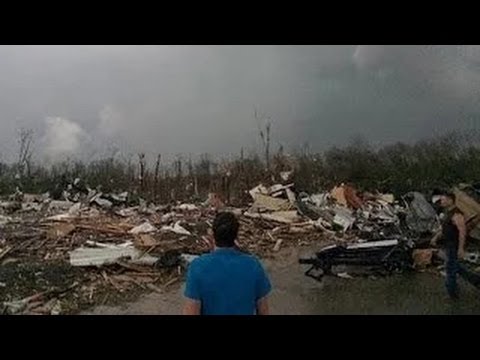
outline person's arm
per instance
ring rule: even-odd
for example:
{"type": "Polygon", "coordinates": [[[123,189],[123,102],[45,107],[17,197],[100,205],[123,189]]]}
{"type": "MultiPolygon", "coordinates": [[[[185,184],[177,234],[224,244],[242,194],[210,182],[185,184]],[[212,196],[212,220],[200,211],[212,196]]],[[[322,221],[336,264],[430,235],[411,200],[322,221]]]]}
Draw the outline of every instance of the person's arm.
{"type": "Polygon", "coordinates": [[[187,298],[186,298],[183,309],[183,315],[201,315],[201,302],[187,298]]]}
{"type": "Polygon", "coordinates": [[[195,259],[190,265],[187,272],[187,276],[185,286],[184,297],[185,295],[185,301],[183,309],[183,315],[201,315],[201,303],[200,284],[198,274],[199,270],[198,267],[199,266],[195,259]]]}
{"type": "Polygon", "coordinates": [[[270,315],[269,307],[268,296],[272,288],[269,278],[266,272],[261,263],[257,261],[258,270],[258,274],[256,286],[256,315],[270,315]]]}
{"type": "Polygon", "coordinates": [[[459,241],[458,256],[461,260],[464,257],[465,253],[466,230],[466,226],[464,218],[464,216],[460,214],[456,214],[452,217],[452,221],[457,228],[459,232],[459,241]]]}
{"type": "Polygon", "coordinates": [[[257,301],[257,312],[256,310],[257,315],[270,315],[269,305],[267,296],[265,296],[257,301]]]}
{"type": "Polygon", "coordinates": [[[430,242],[430,243],[432,246],[436,246],[439,238],[440,238],[441,234],[442,234],[441,229],[440,230],[436,232],[434,236],[432,238],[430,242]]]}

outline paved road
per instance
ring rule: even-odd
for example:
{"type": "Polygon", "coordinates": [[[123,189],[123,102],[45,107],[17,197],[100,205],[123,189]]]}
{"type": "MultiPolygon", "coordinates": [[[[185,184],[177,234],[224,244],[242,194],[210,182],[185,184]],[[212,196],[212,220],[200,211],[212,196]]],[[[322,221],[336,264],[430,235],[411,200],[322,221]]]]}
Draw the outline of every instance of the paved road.
{"type": "MultiPolygon", "coordinates": [[[[270,274],[274,290],[271,297],[271,313],[279,315],[345,314],[480,314],[480,291],[460,281],[462,297],[458,302],[451,302],[446,296],[443,286],[443,278],[439,275],[424,273],[407,274],[375,279],[359,278],[350,279],[328,278],[320,283],[303,275],[303,268],[297,264],[299,253],[296,249],[285,249],[278,254],[276,259],[268,260],[264,262],[270,274]]],[[[118,307],[98,307],[84,314],[110,315],[114,314],[123,315],[131,314],[138,315],[173,315],[180,314],[182,301],[182,288],[180,285],[165,294],[154,293],[145,296],[133,303],[118,307]]]]}

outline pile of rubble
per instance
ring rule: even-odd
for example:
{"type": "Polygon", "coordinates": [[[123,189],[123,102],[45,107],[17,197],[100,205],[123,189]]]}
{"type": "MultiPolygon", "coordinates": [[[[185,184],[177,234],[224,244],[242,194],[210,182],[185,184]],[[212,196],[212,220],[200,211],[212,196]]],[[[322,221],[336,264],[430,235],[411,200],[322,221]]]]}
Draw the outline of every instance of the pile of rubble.
{"type": "MultiPolygon", "coordinates": [[[[252,201],[247,208],[230,208],[225,206],[218,195],[212,193],[204,203],[196,204],[185,203],[162,205],[148,203],[127,193],[107,194],[83,186],[77,179],[63,194],[63,200],[52,200],[48,194],[40,195],[16,193],[0,203],[0,300],[4,313],[42,314],[75,313],[81,309],[108,302],[123,301],[146,291],[161,292],[182,278],[186,267],[196,256],[211,251],[210,230],[215,213],[220,210],[233,212],[237,215],[241,224],[237,246],[243,251],[267,258],[284,248],[308,245],[352,244],[404,236],[419,237],[439,225],[436,212],[422,194],[411,192],[398,201],[390,194],[358,194],[352,186],[341,185],[328,192],[310,195],[296,192],[293,184],[278,184],[268,187],[260,185],[249,191],[252,201]]],[[[470,221],[479,218],[480,205],[463,191],[457,189],[462,208],[470,210],[470,221]]]]}

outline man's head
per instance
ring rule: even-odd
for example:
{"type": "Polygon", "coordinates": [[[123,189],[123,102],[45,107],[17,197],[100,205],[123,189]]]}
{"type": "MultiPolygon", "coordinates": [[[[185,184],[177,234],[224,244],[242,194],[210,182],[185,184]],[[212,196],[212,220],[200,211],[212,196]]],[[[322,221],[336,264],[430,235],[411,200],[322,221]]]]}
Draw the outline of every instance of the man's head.
{"type": "Polygon", "coordinates": [[[239,223],[234,214],[227,212],[218,213],[213,223],[213,231],[216,247],[234,247],[238,232],[239,223]]]}
{"type": "Polygon", "coordinates": [[[456,198],[454,193],[450,191],[446,190],[445,190],[435,194],[438,195],[438,201],[439,205],[443,208],[447,208],[451,207],[455,205],[456,198]]]}

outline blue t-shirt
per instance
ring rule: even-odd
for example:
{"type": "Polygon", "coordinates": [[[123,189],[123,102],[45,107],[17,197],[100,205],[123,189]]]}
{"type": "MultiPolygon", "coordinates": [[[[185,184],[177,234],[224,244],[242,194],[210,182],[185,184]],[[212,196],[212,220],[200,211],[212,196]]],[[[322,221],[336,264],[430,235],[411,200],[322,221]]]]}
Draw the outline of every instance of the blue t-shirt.
{"type": "Polygon", "coordinates": [[[185,291],[185,297],[201,302],[201,314],[206,315],[255,315],[257,301],[267,295],[271,290],[271,284],[263,267],[258,259],[231,248],[221,248],[195,259],[190,265],[188,270],[185,291]]]}

